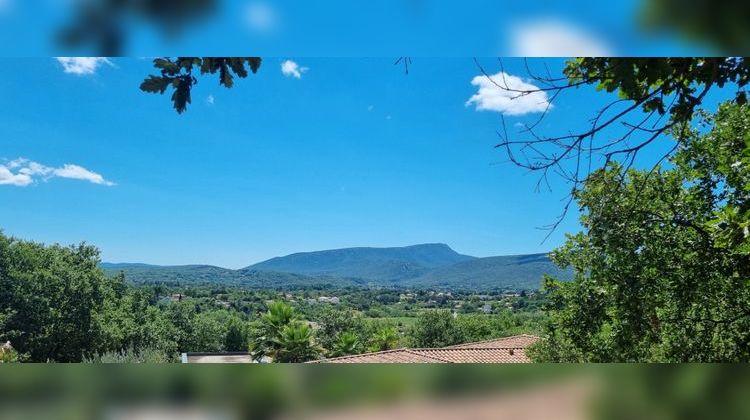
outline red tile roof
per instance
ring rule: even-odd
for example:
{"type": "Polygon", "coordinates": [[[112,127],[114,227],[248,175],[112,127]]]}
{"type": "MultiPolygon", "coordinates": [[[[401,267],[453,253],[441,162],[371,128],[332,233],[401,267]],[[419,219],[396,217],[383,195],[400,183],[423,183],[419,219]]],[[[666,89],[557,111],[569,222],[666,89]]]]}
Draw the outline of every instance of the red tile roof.
{"type": "Polygon", "coordinates": [[[513,336],[493,339],[477,342],[468,343],[445,347],[448,348],[503,348],[507,347],[518,348],[526,348],[538,341],[539,337],[531,335],[524,334],[513,336]]]}
{"type": "Polygon", "coordinates": [[[442,348],[399,349],[319,360],[311,363],[528,363],[532,361],[525,355],[525,348],[537,341],[539,337],[528,335],[514,336],[442,348]]]}

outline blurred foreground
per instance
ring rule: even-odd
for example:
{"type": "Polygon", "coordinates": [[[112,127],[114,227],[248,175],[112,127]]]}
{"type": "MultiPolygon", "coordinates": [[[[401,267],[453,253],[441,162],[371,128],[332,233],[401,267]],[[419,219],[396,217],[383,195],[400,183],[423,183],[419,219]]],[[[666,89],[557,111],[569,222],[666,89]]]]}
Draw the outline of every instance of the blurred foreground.
{"type": "Polygon", "coordinates": [[[420,0],[384,0],[380,2],[349,2],[329,0],[311,3],[276,0],[0,0],[0,41],[0,56],[105,55],[184,55],[241,56],[245,55],[380,56],[392,57],[405,53],[415,56],[594,56],[701,55],[706,54],[745,55],[750,47],[748,3],[701,0],[625,0],[609,3],[606,8],[594,0],[505,2],[474,0],[458,4],[420,0]]]}
{"type": "Polygon", "coordinates": [[[520,365],[422,366],[315,366],[271,365],[236,366],[58,365],[8,365],[0,373],[0,419],[309,419],[487,419],[494,418],[533,419],[578,419],[582,418],[639,419],[748,418],[750,409],[746,396],[750,390],[750,369],[743,366],[714,365],[520,365]]]}

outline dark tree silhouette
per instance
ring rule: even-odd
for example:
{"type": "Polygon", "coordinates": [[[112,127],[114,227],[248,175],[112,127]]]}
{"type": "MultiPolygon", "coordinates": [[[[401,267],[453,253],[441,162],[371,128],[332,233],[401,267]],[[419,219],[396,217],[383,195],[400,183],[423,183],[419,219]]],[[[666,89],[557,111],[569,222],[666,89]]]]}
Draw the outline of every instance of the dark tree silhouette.
{"type": "Polygon", "coordinates": [[[175,110],[179,113],[183,113],[191,101],[191,92],[193,87],[198,81],[193,72],[196,67],[201,75],[219,73],[219,83],[227,88],[234,87],[234,76],[244,78],[248,76],[248,69],[253,73],[257,72],[261,64],[261,57],[178,57],[174,59],[168,58],[158,58],[154,60],[154,67],[160,71],[160,75],[150,75],[141,83],[140,88],[144,92],[164,94],[167,88],[171,87],[173,91],[171,98],[175,110]]]}

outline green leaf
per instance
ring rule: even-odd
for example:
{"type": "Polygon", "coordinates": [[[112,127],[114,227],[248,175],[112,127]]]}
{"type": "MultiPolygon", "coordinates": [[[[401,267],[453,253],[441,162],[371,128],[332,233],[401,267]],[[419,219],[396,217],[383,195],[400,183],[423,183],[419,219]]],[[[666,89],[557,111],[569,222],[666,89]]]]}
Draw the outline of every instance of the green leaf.
{"type": "Polygon", "coordinates": [[[141,83],[140,88],[142,91],[152,93],[158,93],[163,94],[168,86],[171,82],[170,78],[161,76],[157,76],[151,75],[145,80],[141,83]]]}

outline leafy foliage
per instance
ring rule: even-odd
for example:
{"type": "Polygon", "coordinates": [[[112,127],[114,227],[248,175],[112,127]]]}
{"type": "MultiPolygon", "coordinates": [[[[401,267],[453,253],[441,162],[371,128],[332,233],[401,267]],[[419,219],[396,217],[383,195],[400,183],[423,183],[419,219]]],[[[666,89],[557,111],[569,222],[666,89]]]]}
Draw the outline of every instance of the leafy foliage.
{"type": "Polygon", "coordinates": [[[102,331],[96,320],[96,312],[102,308],[106,289],[110,286],[110,282],[97,267],[98,250],[84,244],[75,247],[45,246],[30,242],[16,240],[0,234],[0,311],[2,322],[2,336],[11,341],[18,352],[36,361],[56,360],[61,361],[79,361],[82,355],[93,348],[102,331]]]}
{"type": "Polygon", "coordinates": [[[397,347],[399,343],[399,338],[397,330],[390,326],[383,326],[370,338],[370,343],[367,350],[371,352],[378,351],[384,351],[393,349],[397,347]]]}
{"type": "Polygon", "coordinates": [[[432,310],[421,313],[408,333],[410,347],[425,348],[435,348],[520,334],[537,333],[541,330],[542,317],[540,314],[514,314],[508,310],[495,315],[459,315],[447,310],[432,310]]]}
{"type": "MultiPolygon", "coordinates": [[[[539,304],[535,293],[531,299],[493,291],[481,297],[469,292],[444,293],[435,291],[352,287],[336,289],[311,287],[307,285],[281,293],[277,290],[173,281],[151,284],[129,284],[123,272],[107,277],[101,268],[96,248],[85,245],[71,247],[49,246],[10,238],[0,234],[0,339],[12,341],[18,351],[3,352],[4,360],[41,362],[140,363],[177,362],[181,352],[214,352],[251,350],[258,358],[266,355],[279,362],[311,360],[323,354],[333,355],[356,354],[364,351],[396,348],[404,343],[415,314],[429,307],[460,307],[461,311],[476,312],[485,304],[516,306],[520,312],[514,315],[524,327],[526,313],[535,313],[539,304]],[[339,304],[321,303],[318,297],[337,296],[339,304]],[[286,302],[267,303],[281,298],[286,302]]],[[[197,273],[213,273],[214,268],[191,266],[197,273]]],[[[486,329],[477,327],[473,336],[486,329]]]]}
{"type": "Polygon", "coordinates": [[[174,59],[168,58],[158,58],[153,61],[154,67],[161,73],[157,75],[150,75],[141,83],[140,88],[144,92],[164,94],[170,86],[173,92],[171,98],[175,110],[181,114],[187,109],[187,105],[191,103],[191,95],[192,89],[199,79],[193,75],[194,67],[198,69],[201,75],[219,73],[219,84],[227,88],[234,87],[234,77],[244,78],[248,77],[248,70],[253,73],[257,72],[261,64],[261,57],[178,57],[174,59]]]}
{"type": "Polygon", "coordinates": [[[572,84],[585,83],[596,84],[597,89],[609,92],[617,92],[620,98],[632,101],[646,113],[656,111],[660,116],[669,113],[671,125],[678,125],[691,120],[706,94],[713,86],[721,88],[730,82],[738,87],[737,100],[739,104],[744,104],[747,99],[743,89],[750,80],[750,64],[742,58],[577,58],[568,63],[564,71],[572,84]]]}
{"type": "Polygon", "coordinates": [[[366,327],[360,316],[351,311],[334,309],[330,307],[326,307],[315,318],[319,326],[317,333],[318,341],[324,348],[331,349],[335,348],[339,343],[339,339],[342,334],[349,333],[355,334],[358,338],[366,335],[365,331],[366,327]]]}
{"type": "Polygon", "coordinates": [[[750,108],[746,105],[724,104],[714,118],[706,117],[703,129],[682,133],[683,145],[672,160],[672,169],[648,171],[630,170],[624,178],[619,165],[612,164],[592,175],[575,197],[583,212],[581,219],[584,231],[568,237],[566,244],[552,254],[557,263],[575,269],[575,280],[567,284],[547,279],[549,321],[545,341],[537,350],[537,359],[565,361],[750,361],[750,179],[750,108]]]}
{"type": "Polygon", "coordinates": [[[234,352],[240,352],[248,350],[248,329],[245,323],[233,318],[227,326],[227,331],[224,340],[224,345],[223,347],[225,351],[234,352]]]}
{"type": "Polygon", "coordinates": [[[147,363],[151,364],[156,363],[168,363],[172,361],[171,357],[160,350],[148,348],[139,349],[127,348],[129,349],[108,352],[101,354],[95,354],[90,357],[84,358],[83,363],[147,363]]]}
{"type": "Polygon", "coordinates": [[[9,341],[0,346],[0,364],[5,363],[15,363],[19,361],[18,354],[16,350],[12,346],[9,341]]]}
{"type": "Polygon", "coordinates": [[[307,323],[301,320],[299,314],[290,306],[282,302],[273,302],[268,305],[268,310],[260,319],[253,336],[250,347],[250,351],[256,360],[260,360],[269,356],[274,362],[303,362],[314,358],[322,351],[315,342],[314,333],[307,323]]]}
{"type": "Polygon", "coordinates": [[[342,332],[337,336],[335,341],[329,354],[332,357],[337,357],[357,354],[361,352],[362,345],[360,340],[356,333],[352,332],[342,332]]]}
{"type": "Polygon", "coordinates": [[[308,361],[316,358],[323,350],[316,345],[313,330],[308,324],[300,322],[292,322],[284,327],[277,338],[275,339],[276,349],[274,353],[274,361],[282,363],[298,363],[308,361]]]}

